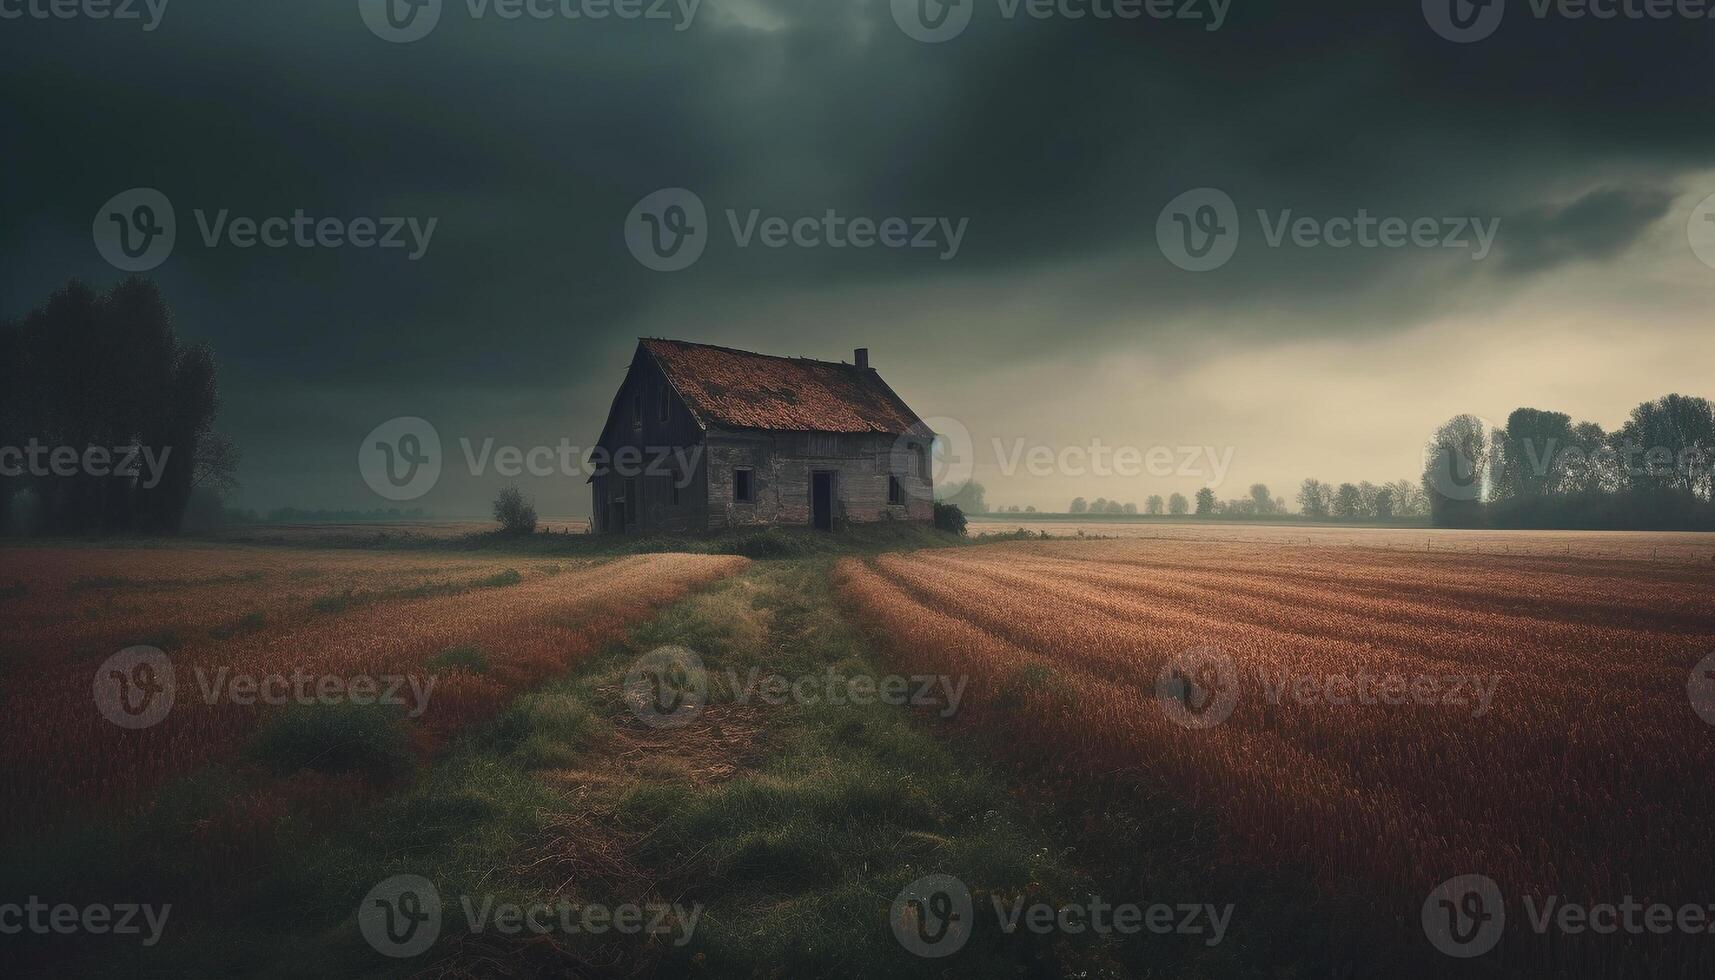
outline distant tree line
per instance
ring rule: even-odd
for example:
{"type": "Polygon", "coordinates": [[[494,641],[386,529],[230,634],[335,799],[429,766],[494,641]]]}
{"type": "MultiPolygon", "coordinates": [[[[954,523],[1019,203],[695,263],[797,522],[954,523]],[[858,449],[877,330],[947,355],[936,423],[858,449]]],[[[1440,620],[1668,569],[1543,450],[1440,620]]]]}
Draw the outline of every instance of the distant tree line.
{"type": "Polygon", "coordinates": [[[171,311],[154,283],[130,276],[103,294],[74,279],[17,321],[0,322],[0,508],[7,531],[65,534],[128,532],[169,533],[179,529],[195,492],[226,493],[236,484],[237,449],[210,431],[218,405],[215,362],[206,346],[184,344],[176,335],[171,311]]]}
{"type": "Polygon", "coordinates": [[[424,520],[429,516],[423,508],[417,507],[402,509],[397,507],[364,509],[309,509],[287,506],[274,508],[260,514],[256,509],[227,509],[225,515],[226,523],[243,524],[267,523],[276,524],[332,523],[365,523],[424,520]]]}
{"type": "Polygon", "coordinates": [[[1715,410],[1705,398],[1671,394],[1636,406],[1620,428],[1610,433],[1594,422],[1574,422],[1567,414],[1532,408],[1514,410],[1503,427],[1490,429],[1475,415],[1458,415],[1437,429],[1426,448],[1422,487],[1436,525],[1457,527],[1608,529],[1715,529],[1715,410]]]}
{"type": "Polygon", "coordinates": [[[1297,499],[1300,514],[1307,518],[1316,519],[1387,521],[1402,518],[1417,518],[1429,515],[1429,502],[1421,487],[1406,479],[1378,485],[1367,481],[1335,485],[1313,478],[1303,481],[1297,499]]]}

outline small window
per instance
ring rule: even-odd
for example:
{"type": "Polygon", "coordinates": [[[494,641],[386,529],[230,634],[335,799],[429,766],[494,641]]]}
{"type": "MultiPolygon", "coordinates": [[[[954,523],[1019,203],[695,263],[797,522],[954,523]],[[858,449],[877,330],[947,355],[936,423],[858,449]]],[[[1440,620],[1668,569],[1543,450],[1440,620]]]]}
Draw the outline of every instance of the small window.
{"type": "Polygon", "coordinates": [[[900,481],[897,476],[890,475],[888,479],[888,503],[892,505],[900,505],[904,503],[904,492],[900,481]]]}
{"type": "Polygon", "coordinates": [[[753,472],[748,469],[735,469],[733,482],[734,500],[738,502],[749,502],[753,500],[753,472]]]}
{"type": "Polygon", "coordinates": [[[658,421],[665,422],[669,419],[670,395],[669,389],[664,385],[659,392],[657,411],[657,415],[658,421]]]}

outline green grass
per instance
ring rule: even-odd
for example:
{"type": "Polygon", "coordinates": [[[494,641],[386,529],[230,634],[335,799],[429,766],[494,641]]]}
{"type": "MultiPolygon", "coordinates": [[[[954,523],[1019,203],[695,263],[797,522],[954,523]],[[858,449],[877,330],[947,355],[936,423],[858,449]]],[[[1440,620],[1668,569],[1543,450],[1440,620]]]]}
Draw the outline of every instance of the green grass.
{"type": "Polygon", "coordinates": [[[433,669],[463,670],[475,673],[485,673],[489,666],[487,655],[478,647],[470,645],[448,647],[427,660],[426,666],[433,669]]]}
{"type": "Polygon", "coordinates": [[[384,778],[404,774],[412,768],[415,760],[402,721],[402,712],[397,706],[341,702],[333,704],[291,704],[274,713],[260,726],[249,747],[249,756],[274,772],[287,773],[302,769],[324,772],[357,772],[384,778]]]}

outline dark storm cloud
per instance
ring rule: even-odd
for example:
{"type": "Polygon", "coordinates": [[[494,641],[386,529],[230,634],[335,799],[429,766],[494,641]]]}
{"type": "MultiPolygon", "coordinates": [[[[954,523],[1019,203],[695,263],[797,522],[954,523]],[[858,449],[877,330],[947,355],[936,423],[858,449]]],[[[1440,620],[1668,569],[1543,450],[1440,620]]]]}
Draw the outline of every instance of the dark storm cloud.
{"type": "MultiPolygon", "coordinates": [[[[468,430],[520,430],[520,438],[593,430],[637,332],[705,336],[697,315],[719,318],[719,340],[794,338],[794,352],[833,355],[850,346],[848,331],[822,337],[817,324],[847,323],[917,287],[990,297],[1026,281],[1066,284],[1028,297],[1033,316],[947,328],[946,342],[979,340],[995,362],[1032,356],[1045,345],[1093,348],[1193,314],[1314,334],[1384,330],[1411,324],[1447,303],[1573,262],[1614,257],[1664,212],[1673,181],[1711,163],[1715,136],[1694,123],[1710,98],[1710,24],[1534,19],[1518,4],[1495,37],[1471,46],[1448,43],[1428,29],[1417,0],[1234,1],[1219,32],[1200,22],[1002,18],[997,0],[980,0],[964,35],[934,46],[906,38],[882,0],[704,0],[687,31],[659,22],[471,19],[462,0],[449,0],[434,34],[412,44],[385,44],[363,28],[354,0],[325,3],[173,1],[151,33],[110,22],[5,21],[0,27],[7,175],[0,189],[0,315],[17,315],[69,276],[114,279],[89,243],[89,224],[100,202],[133,185],[161,188],[179,211],[179,247],[157,271],[185,331],[217,346],[227,384],[225,426],[274,439],[276,472],[348,474],[350,448],[374,420],[439,410],[468,430]],[[1501,217],[1501,270],[1431,251],[1270,248],[1254,213],[1300,216],[1501,217]],[[963,247],[950,263],[910,250],[736,249],[725,229],[727,209],[777,216],[941,216],[969,222],[963,247]],[[193,210],[255,217],[408,215],[439,222],[431,246],[417,262],[384,250],[204,247],[193,210]],[[637,199],[670,185],[695,189],[720,232],[696,267],[666,276],[640,267],[624,247],[621,222],[637,199]],[[1244,243],[1228,267],[1196,276],[1169,265],[1155,245],[1155,216],[1179,192],[1208,185],[1229,193],[1246,223],[1244,243]],[[761,321],[764,311],[792,311],[795,323],[761,321]]],[[[876,344],[913,342],[880,319],[863,336],[876,344]]],[[[250,455],[251,484],[269,465],[250,455]]]]}
{"type": "Polygon", "coordinates": [[[1643,231],[1666,214],[1675,195],[1663,187],[1601,187],[1567,204],[1538,206],[1507,218],[1510,247],[1503,251],[1504,267],[1512,273],[1532,273],[1561,263],[1614,257],[1632,244],[1643,231]]]}

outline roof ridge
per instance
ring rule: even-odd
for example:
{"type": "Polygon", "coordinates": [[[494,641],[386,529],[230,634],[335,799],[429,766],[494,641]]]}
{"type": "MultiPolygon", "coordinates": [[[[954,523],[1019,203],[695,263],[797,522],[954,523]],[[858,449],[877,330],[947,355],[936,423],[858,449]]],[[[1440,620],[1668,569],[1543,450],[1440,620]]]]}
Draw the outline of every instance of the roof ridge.
{"type": "Polygon", "coordinates": [[[818,364],[836,367],[856,368],[857,365],[843,361],[831,361],[817,358],[772,354],[729,347],[721,345],[659,337],[639,337],[640,343],[653,341],[714,350],[751,357],[805,363],[818,364]]]}

